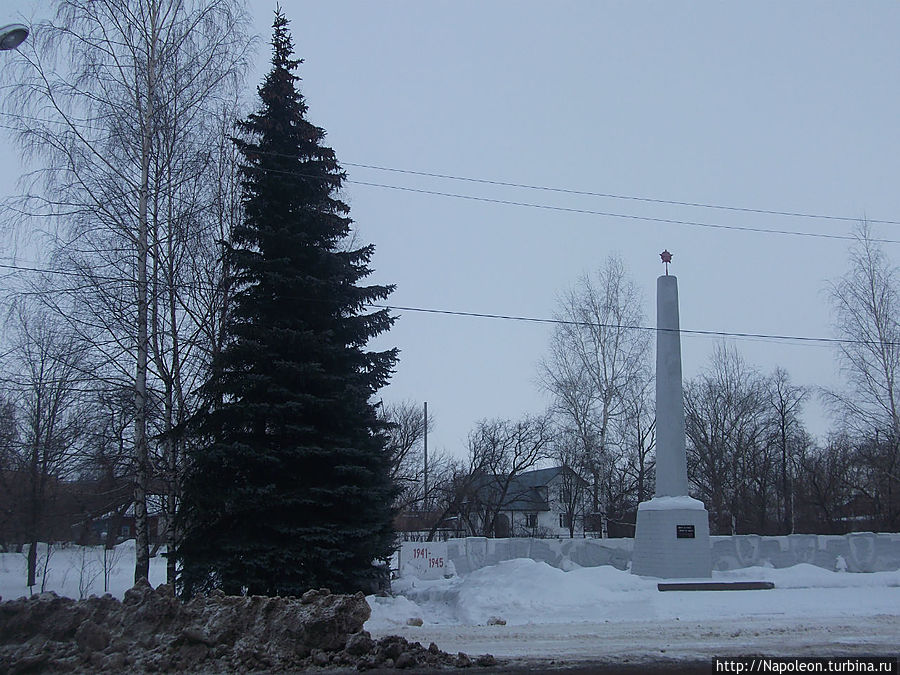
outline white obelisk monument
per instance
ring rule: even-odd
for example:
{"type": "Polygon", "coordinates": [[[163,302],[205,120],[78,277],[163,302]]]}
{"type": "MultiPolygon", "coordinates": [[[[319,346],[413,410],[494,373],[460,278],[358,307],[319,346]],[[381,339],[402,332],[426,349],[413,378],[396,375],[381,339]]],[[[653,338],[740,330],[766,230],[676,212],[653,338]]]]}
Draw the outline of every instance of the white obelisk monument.
{"type": "Polygon", "coordinates": [[[639,504],[631,569],[633,574],[666,578],[706,578],[711,576],[711,558],[708,514],[702,502],[688,496],[682,380],[677,277],[668,275],[668,265],[671,261],[671,254],[666,250],[661,254],[667,273],[657,279],[656,424],[656,486],[654,499],[639,504]]]}

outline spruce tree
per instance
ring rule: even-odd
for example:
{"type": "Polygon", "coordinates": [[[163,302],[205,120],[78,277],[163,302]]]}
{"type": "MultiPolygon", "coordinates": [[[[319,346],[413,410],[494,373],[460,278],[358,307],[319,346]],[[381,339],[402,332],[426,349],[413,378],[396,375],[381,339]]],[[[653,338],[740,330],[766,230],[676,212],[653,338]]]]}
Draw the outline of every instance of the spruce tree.
{"type": "Polygon", "coordinates": [[[387,297],[394,287],[357,284],[369,274],[373,245],[349,251],[350,209],[336,195],[345,177],[332,149],[323,145],[325,131],[306,120],[307,108],[300,90],[287,18],[278,9],[274,24],[272,68],[259,90],[260,109],[239,124],[244,140],[235,140],[243,156],[244,221],[235,230],[225,256],[237,291],[226,327],[226,346],[213,362],[206,390],[211,406],[198,425],[201,441],[190,455],[179,519],[184,532],[178,549],[185,595],[217,588],[230,594],[297,595],[312,587],[327,587],[340,593],[371,589],[376,560],[388,558],[392,549],[392,489],[384,428],[371,401],[374,393],[390,379],[398,351],[365,352],[366,341],[390,328],[393,321],[386,310],[365,313],[366,305],[387,297]]]}

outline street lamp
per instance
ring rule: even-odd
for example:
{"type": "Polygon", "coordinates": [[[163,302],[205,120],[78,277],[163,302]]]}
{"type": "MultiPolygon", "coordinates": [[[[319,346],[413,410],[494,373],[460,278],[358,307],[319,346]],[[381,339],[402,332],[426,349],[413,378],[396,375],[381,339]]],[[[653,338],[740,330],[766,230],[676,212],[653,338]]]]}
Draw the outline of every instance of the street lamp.
{"type": "Polygon", "coordinates": [[[26,26],[19,24],[10,24],[0,28],[0,50],[10,50],[15,49],[28,37],[28,30],[26,26]]]}

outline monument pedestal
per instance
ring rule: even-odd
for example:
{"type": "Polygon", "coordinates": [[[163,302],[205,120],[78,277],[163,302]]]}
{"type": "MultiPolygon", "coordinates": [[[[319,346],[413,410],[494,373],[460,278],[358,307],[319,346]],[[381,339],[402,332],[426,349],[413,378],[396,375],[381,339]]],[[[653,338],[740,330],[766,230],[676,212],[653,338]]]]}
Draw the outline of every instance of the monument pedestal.
{"type": "Polygon", "coordinates": [[[709,578],[711,574],[711,555],[708,514],[702,502],[686,496],[674,497],[656,497],[640,504],[638,510],[631,572],[637,575],[676,579],[681,578],[709,578]]]}

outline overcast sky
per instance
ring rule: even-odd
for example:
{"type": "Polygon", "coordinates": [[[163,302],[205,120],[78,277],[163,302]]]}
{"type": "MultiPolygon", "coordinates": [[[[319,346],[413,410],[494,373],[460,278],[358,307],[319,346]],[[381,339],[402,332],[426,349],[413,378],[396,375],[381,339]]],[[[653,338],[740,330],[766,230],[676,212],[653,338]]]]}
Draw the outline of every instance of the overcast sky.
{"type": "MultiPolygon", "coordinates": [[[[350,176],[344,193],[362,239],[376,244],[372,282],[397,284],[391,305],[544,318],[553,317],[559,295],[614,251],[623,257],[635,282],[644,290],[646,324],[655,323],[655,278],[664,271],[658,255],[665,247],[675,255],[670,271],[679,278],[682,329],[820,337],[833,336],[825,282],[845,272],[849,241],[637,220],[629,216],[846,236],[854,222],[678,206],[429,178],[354,166],[358,164],[617,195],[768,210],[900,221],[900,4],[893,2],[640,2],[420,1],[358,2],[280,0],[291,23],[311,120],[323,128],[350,176]],[[493,203],[361,184],[368,183],[611,214],[601,215],[493,203]]],[[[552,330],[548,325],[401,311],[394,329],[375,346],[401,348],[400,365],[383,399],[427,401],[436,420],[429,446],[462,455],[467,433],[479,419],[540,412],[548,404],[534,380],[552,330]]],[[[730,341],[750,363],[766,374],[780,364],[798,384],[839,387],[841,380],[834,348],[815,344],[739,339],[730,341]]],[[[255,89],[268,68],[273,2],[253,0],[254,29],[263,36],[248,89],[255,89]]],[[[683,339],[684,377],[691,378],[706,366],[717,340],[685,335],[683,339]]],[[[40,3],[6,0],[0,24],[39,12],[40,3]]],[[[831,425],[815,402],[806,415],[811,430],[822,438],[831,425]]],[[[0,194],[11,194],[17,175],[13,164],[0,167],[0,194]]],[[[874,225],[875,235],[900,241],[898,225],[874,225]]],[[[896,259],[897,244],[884,244],[890,259],[896,259]]],[[[13,152],[4,138],[1,154],[13,152]]]]}

